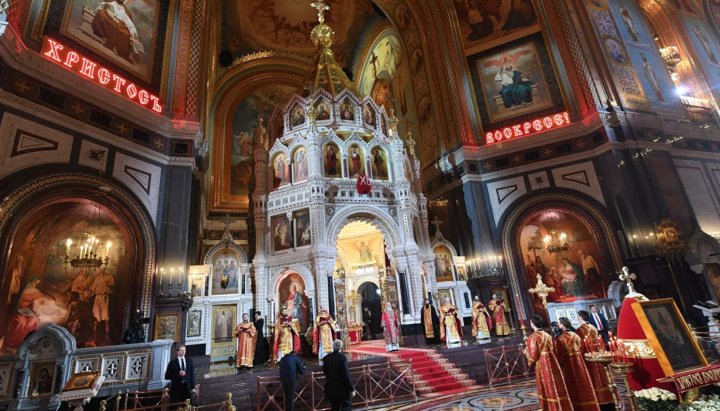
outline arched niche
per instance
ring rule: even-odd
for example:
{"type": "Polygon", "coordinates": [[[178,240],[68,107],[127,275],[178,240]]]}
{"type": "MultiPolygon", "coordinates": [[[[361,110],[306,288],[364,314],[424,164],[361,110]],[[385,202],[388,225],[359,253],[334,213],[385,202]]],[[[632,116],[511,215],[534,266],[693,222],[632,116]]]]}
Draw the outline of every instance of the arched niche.
{"type": "Polygon", "coordinates": [[[204,264],[212,266],[208,286],[209,290],[208,295],[213,296],[235,294],[242,292],[245,284],[245,294],[250,291],[247,286],[247,280],[246,276],[249,275],[249,264],[247,264],[247,256],[245,250],[234,242],[229,231],[227,229],[220,242],[209,249],[204,258],[204,264]]]}
{"type": "MultiPolygon", "coordinates": [[[[576,271],[582,271],[582,264],[578,250],[582,250],[593,258],[599,268],[600,285],[596,285],[597,293],[596,297],[606,297],[611,275],[623,265],[615,234],[606,216],[598,207],[583,199],[569,194],[553,193],[530,197],[512,211],[501,225],[504,229],[501,238],[503,251],[509,274],[509,280],[513,293],[527,295],[526,290],[534,286],[537,280],[534,273],[529,272],[527,257],[529,253],[535,261],[533,253],[528,251],[528,244],[539,241],[537,253],[553,254],[552,258],[541,256],[541,262],[547,269],[542,271],[543,280],[551,281],[550,274],[550,266],[554,266],[556,272],[560,277],[556,283],[562,289],[562,271],[571,268],[576,271]],[[564,232],[567,236],[569,246],[566,252],[548,253],[544,239],[546,235],[554,236],[549,231],[554,231],[557,238],[564,232]],[[562,258],[568,258],[569,268],[562,258]],[[574,234],[578,236],[575,240],[571,238],[574,234]],[[536,236],[536,228],[540,234],[536,236]]],[[[537,313],[540,307],[535,296],[530,301],[537,313]]],[[[574,298],[593,298],[589,295],[581,295],[574,298]]],[[[557,299],[561,296],[553,295],[557,299]]]]}
{"type": "Polygon", "coordinates": [[[149,313],[155,256],[154,229],[140,202],[122,188],[105,180],[81,174],[64,174],[40,177],[33,183],[19,188],[8,196],[0,208],[0,260],[7,273],[0,289],[0,296],[8,308],[0,317],[0,331],[4,335],[3,351],[11,354],[29,333],[47,324],[55,324],[67,328],[77,341],[78,348],[119,344],[132,314],[137,308],[149,313]],[[101,244],[97,254],[109,257],[107,265],[94,269],[73,267],[65,262],[78,257],[78,239],[85,238],[87,233],[93,233],[101,244]],[[112,244],[109,253],[104,246],[109,240],[112,244]],[[68,248],[66,240],[73,239],[73,244],[68,248]]]}

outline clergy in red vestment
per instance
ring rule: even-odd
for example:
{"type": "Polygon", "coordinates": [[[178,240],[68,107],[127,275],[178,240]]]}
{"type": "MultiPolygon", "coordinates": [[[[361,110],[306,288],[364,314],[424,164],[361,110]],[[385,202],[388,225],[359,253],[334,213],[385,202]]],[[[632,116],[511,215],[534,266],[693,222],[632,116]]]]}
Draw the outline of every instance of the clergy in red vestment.
{"type": "Polygon", "coordinates": [[[564,379],[559,365],[555,356],[552,337],[542,329],[542,325],[543,319],[539,316],[535,316],[531,318],[531,326],[534,332],[527,338],[526,345],[525,354],[530,365],[535,365],[535,369],[537,389],[541,408],[544,411],[572,411],[573,407],[570,401],[564,379]]]}
{"type": "Polygon", "coordinates": [[[381,319],[381,326],[382,326],[386,344],[386,352],[399,351],[399,324],[398,317],[390,302],[386,302],[381,319]]]}
{"type": "MultiPolygon", "coordinates": [[[[596,362],[586,361],[586,365],[592,381],[592,385],[595,391],[601,409],[606,408],[609,410],[614,409],[614,399],[612,393],[608,387],[608,381],[606,372],[603,366],[596,362]]],[[[584,355],[592,346],[594,351],[598,351],[605,348],[604,342],[597,329],[592,325],[588,323],[589,317],[589,312],[582,310],[578,312],[579,321],[581,325],[575,330],[582,341],[588,341],[582,345],[584,355]]]]}
{"type": "Polygon", "coordinates": [[[249,321],[249,316],[246,312],[242,317],[242,322],[237,325],[234,333],[238,340],[237,353],[237,368],[252,368],[253,366],[256,340],[256,330],[253,323],[249,321]]]}
{"type": "Polygon", "coordinates": [[[440,310],[440,319],[441,323],[440,334],[440,340],[446,343],[448,348],[461,347],[463,338],[462,325],[457,309],[451,302],[449,298],[445,298],[443,305],[440,310]]]}
{"type": "Polygon", "coordinates": [[[335,322],[326,307],[322,307],[318,313],[313,331],[313,353],[318,355],[320,365],[323,365],[323,358],[329,353],[333,352],[332,343],[337,338],[335,322]]]}
{"type": "Polygon", "coordinates": [[[566,382],[570,382],[567,386],[569,396],[575,411],[599,411],[600,409],[584,359],[582,356],[582,342],[580,338],[573,330],[574,330],[569,319],[561,316],[558,320],[559,329],[563,332],[556,338],[555,345],[556,356],[566,382]]]}
{"type": "Polygon", "coordinates": [[[288,314],[287,308],[283,308],[281,314],[279,315],[275,329],[275,334],[273,350],[274,357],[278,363],[282,357],[292,351],[299,354],[301,347],[299,333],[299,325],[298,321],[288,314]]]}

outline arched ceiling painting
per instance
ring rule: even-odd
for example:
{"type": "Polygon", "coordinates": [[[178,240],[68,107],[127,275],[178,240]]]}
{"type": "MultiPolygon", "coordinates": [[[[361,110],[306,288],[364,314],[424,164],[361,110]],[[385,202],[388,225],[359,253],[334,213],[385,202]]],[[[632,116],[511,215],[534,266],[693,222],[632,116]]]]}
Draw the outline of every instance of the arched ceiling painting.
{"type": "MultiPolygon", "coordinates": [[[[317,21],[317,12],[311,7],[308,0],[238,0],[225,3],[223,37],[224,48],[231,51],[235,57],[261,50],[282,50],[308,56],[314,55],[315,48],[310,39],[310,31],[317,21]]],[[[367,19],[375,14],[370,0],[327,0],[331,10],[325,14],[326,20],[335,32],[335,40],[333,46],[337,61],[342,65],[346,65],[346,60],[356,46],[361,32],[367,23],[367,19]]]]}

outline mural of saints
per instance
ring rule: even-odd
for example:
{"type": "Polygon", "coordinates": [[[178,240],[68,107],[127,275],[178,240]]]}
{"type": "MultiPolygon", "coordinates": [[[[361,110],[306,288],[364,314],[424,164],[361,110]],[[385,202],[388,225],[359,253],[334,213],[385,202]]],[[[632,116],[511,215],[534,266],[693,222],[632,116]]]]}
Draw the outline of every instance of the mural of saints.
{"type": "Polygon", "coordinates": [[[294,174],[293,179],[295,182],[299,182],[307,180],[308,176],[307,150],[303,147],[296,149],[293,162],[294,166],[294,174]]]}
{"type": "Polygon", "coordinates": [[[371,150],[372,162],[372,166],[373,178],[377,179],[388,180],[388,172],[386,158],[384,151],[381,148],[377,147],[371,150]]]}
{"type": "Polygon", "coordinates": [[[324,175],[328,177],[340,177],[342,172],[340,166],[339,151],[338,147],[333,144],[327,144],[324,149],[323,163],[324,169],[324,175]]]}
{"type": "Polygon", "coordinates": [[[288,314],[299,322],[301,334],[304,333],[308,326],[309,310],[309,300],[305,293],[305,284],[301,276],[297,273],[292,272],[286,275],[280,282],[278,287],[279,301],[288,310],[288,314]]]}
{"type": "Polygon", "coordinates": [[[348,170],[350,177],[356,177],[365,171],[365,166],[364,154],[361,148],[356,145],[352,145],[348,150],[348,170]]]}
{"type": "Polygon", "coordinates": [[[273,239],[273,251],[281,251],[289,249],[291,246],[291,224],[286,215],[271,216],[271,228],[273,239]]]}

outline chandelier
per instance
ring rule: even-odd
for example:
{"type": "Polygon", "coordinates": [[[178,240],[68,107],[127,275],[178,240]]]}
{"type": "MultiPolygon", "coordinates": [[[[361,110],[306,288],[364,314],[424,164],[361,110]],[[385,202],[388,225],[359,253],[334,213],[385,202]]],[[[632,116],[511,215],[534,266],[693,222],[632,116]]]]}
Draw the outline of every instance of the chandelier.
{"type": "Polygon", "coordinates": [[[665,63],[667,67],[670,74],[675,74],[677,65],[681,62],[682,59],[677,47],[673,46],[668,46],[659,49],[661,56],[665,63]]]}
{"type": "Polygon", "coordinates": [[[567,240],[567,235],[563,232],[558,233],[557,231],[551,229],[550,233],[543,238],[543,241],[545,245],[545,249],[548,253],[552,254],[556,254],[566,252],[569,248],[569,243],[567,240]]]}
{"type": "Polygon", "coordinates": [[[90,215],[88,221],[91,228],[90,232],[86,232],[79,235],[77,239],[73,241],[72,234],[66,241],[66,252],[64,260],[65,268],[69,264],[75,269],[89,269],[93,270],[108,265],[110,252],[112,245],[112,241],[107,241],[103,244],[96,234],[99,227],[100,208],[98,203],[95,203],[95,212],[90,215]]]}

